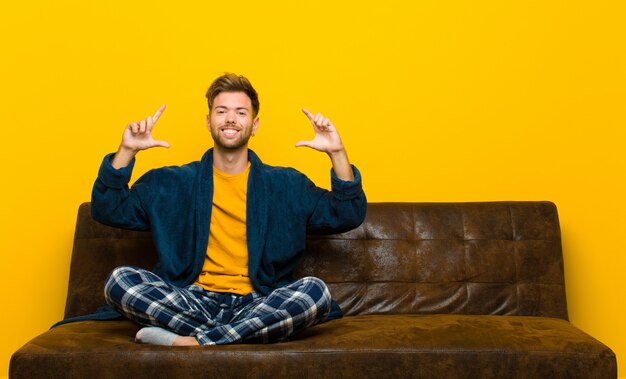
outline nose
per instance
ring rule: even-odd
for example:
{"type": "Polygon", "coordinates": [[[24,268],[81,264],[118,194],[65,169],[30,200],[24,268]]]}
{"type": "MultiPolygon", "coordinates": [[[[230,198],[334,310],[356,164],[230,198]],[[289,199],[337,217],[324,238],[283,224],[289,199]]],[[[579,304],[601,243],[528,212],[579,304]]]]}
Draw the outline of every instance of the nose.
{"type": "Polygon", "coordinates": [[[235,123],[236,119],[236,116],[235,111],[228,111],[226,115],[226,122],[231,123],[235,123]]]}

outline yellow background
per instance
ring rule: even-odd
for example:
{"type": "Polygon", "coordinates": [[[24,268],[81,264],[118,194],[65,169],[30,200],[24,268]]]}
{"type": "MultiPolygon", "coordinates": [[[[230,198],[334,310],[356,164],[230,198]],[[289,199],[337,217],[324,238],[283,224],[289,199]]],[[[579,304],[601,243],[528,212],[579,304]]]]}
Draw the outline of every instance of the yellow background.
{"type": "Polygon", "coordinates": [[[8,375],[9,357],[15,350],[62,318],[77,206],[88,198],[102,155],[117,148],[125,124],[153,113],[162,102],[168,106],[155,131],[157,137],[169,141],[173,147],[143,152],[137,165],[136,175],[156,166],[178,164],[197,159],[211,143],[204,125],[206,110],[204,92],[211,81],[225,70],[245,74],[251,79],[261,96],[261,126],[251,145],[267,163],[294,166],[323,186],[328,186],[328,159],[315,151],[292,147],[297,140],[313,137],[307,119],[299,112],[302,106],[327,114],[339,128],[353,162],[363,171],[365,188],[370,201],[438,201],[551,200],[557,204],[561,219],[570,321],[614,349],[625,373],[626,331],[624,220],[626,119],[625,29],[626,7],[623,1],[542,0],[512,1],[490,0],[352,1],[214,2],[41,0],[3,3],[0,12],[0,122],[2,133],[1,239],[0,284],[2,291],[0,375],[8,375]]]}

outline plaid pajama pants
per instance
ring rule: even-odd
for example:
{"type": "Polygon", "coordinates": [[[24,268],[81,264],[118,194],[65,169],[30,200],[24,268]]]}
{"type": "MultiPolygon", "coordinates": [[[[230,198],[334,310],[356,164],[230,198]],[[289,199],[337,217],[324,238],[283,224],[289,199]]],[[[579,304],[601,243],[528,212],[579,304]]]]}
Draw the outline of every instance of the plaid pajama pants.
{"type": "Polygon", "coordinates": [[[331,298],[328,288],[322,280],[314,277],[307,277],[275,290],[266,297],[254,291],[244,296],[227,293],[209,292],[194,284],[183,288],[172,286],[150,271],[138,268],[125,266],[116,268],[109,276],[105,285],[105,296],[107,303],[128,318],[142,325],[161,327],[183,336],[194,336],[201,345],[211,345],[244,342],[250,343],[255,342],[267,343],[285,340],[295,333],[322,321],[330,310],[331,298]]]}

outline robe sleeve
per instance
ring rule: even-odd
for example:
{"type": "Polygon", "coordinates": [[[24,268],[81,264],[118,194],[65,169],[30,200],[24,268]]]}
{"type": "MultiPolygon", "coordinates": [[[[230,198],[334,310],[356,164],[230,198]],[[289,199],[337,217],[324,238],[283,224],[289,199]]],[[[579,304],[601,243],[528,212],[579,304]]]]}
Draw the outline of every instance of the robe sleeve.
{"type": "Polygon", "coordinates": [[[142,203],[141,192],[149,187],[148,174],[139,179],[131,189],[128,184],[130,180],[135,161],[134,159],[127,167],[116,169],[111,165],[111,160],[114,154],[109,154],[104,159],[101,165],[92,191],[91,206],[92,217],[98,222],[117,227],[136,230],[150,230],[150,224],[142,203]]]}
{"type": "MultiPolygon", "coordinates": [[[[331,191],[323,190],[321,196],[318,196],[312,213],[307,224],[307,233],[314,234],[332,234],[345,232],[353,229],[357,227],[364,221],[367,205],[366,197],[362,187],[361,175],[358,169],[353,165],[354,181],[346,181],[339,179],[331,168],[331,191]]],[[[310,191],[318,194],[320,189],[316,187],[317,191],[310,191]]]]}

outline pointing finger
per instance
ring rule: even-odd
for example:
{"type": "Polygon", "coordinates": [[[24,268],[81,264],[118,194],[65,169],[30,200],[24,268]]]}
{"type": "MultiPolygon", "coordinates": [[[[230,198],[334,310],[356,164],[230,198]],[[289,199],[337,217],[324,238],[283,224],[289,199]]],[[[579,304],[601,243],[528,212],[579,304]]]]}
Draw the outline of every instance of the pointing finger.
{"type": "Polygon", "coordinates": [[[166,107],[165,105],[161,105],[157,111],[155,113],[153,117],[153,123],[156,123],[165,109],[166,107]]]}
{"type": "Polygon", "coordinates": [[[309,112],[306,108],[302,108],[303,113],[304,113],[311,122],[314,122],[314,118],[310,111],[309,112]]]}

